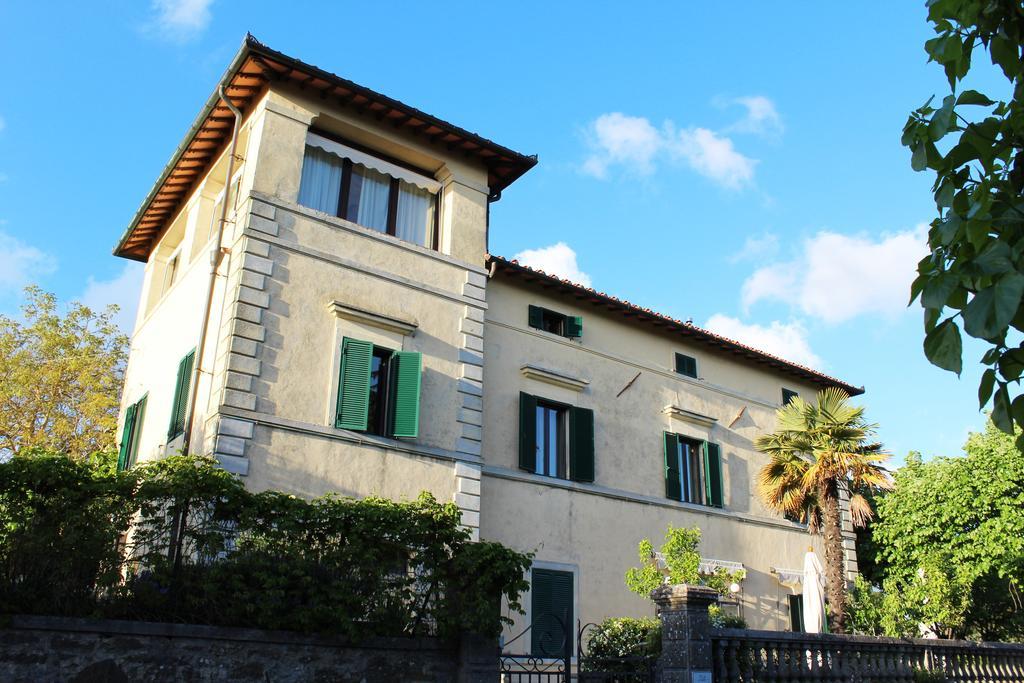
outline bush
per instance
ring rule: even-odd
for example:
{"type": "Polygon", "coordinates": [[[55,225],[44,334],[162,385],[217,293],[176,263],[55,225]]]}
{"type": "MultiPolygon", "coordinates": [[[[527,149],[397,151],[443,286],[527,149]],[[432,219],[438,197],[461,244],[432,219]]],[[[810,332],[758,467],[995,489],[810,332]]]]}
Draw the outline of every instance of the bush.
{"type": "Polygon", "coordinates": [[[595,627],[587,639],[586,655],[583,662],[584,669],[604,671],[625,672],[642,672],[647,670],[650,659],[658,657],[661,652],[661,624],[658,618],[644,618],[640,619],[624,617],[606,619],[595,627]]]}
{"type": "Polygon", "coordinates": [[[502,596],[517,611],[531,557],[492,543],[471,543],[455,504],[440,504],[426,492],[412,502],[326,496],[309,501],[278,492],[251,493],[210,458],[177,455],[119,474],[60,456],[40,456],[0,463],[0,510],[9,521],[0,529],[3,611],[66,615],[91,613],[99,616],[337,633],[355,639],[372,635],[454,634],[467,629],[495,637],[508,620],[499,613],[502,596]],[[125,545],[116,541],[129,527],[134,520],[125,545]]]}
{"type": "Polygon", "coordinates": [[[736,628],[743,629],[747,628],[747,624],[744,618],[738,615],[729,614],[724,612],[720,605],[714,604],[709,606],[709,620],[713,628],[736,628]]]}
{"type": "Polygon", "coordinates": [[[134,511],[131,499],[135,481],[132,476],[98,472],[90,463],[60,455],[36,453],[14,457],[0,466],[0,612],[37,612],[81,617],[94,611],[96,594],[109,590],[120,581],[121,552],[115,541],[127,530],[134,511]]]}

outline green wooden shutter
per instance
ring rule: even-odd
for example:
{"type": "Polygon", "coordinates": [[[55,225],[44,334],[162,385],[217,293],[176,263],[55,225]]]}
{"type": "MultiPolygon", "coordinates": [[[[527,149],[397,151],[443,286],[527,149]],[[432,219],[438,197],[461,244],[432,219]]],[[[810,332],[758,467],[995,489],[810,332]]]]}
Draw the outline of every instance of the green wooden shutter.
{"type": "Polygon", "coordinates": [[[392,435],[396,437],[418,437],[422,366],[422,353],[416,352],[395,351],[391,358],[391,374],[393,379],[392,408],[392,435]]]}
{"type": "Polygon", "coordinates": [[[550,658],[563,656],[567,638],[571,647],[571,634],[574,630],[573,595],[573,574],[568,572],[537,568],[532,570],[531,601],[531,649],[534,656],[550,658]]]}
{"type": "Polygon", "coordinates": [[[573,406],[570,410],[569,441],[569,475],[571,480],[581,482],[593,482],[595,474],[594,453],[594,415],[592,410],[573,406]]]}
{"type": "Polygon", "coordinates": [[[565,332],[565,336],[571,338],[578,338],[582,337],[583,331],[583,320],[581,316],[566,316],[564,326],[565,332]]]}
{"type": "Polygon", "coordinates": [[[679,448],[679,440],[676,434],[665,432],[664,437],[665,488],[666,493],[666,497],[678,501],[682,501],[681,474],[679,468],[678,452],[679,448]]]}
{"type": "Polygon", "coordinates": [[[528,323],[531,328],[541,329],[543,326],[543,309],[533,305],[528,306],[528,323]]]}
{"type": "Polygon", "coordinates": [[[143,425],[148,397],[147,393],[135,405],[136,409],[134,419],[131,442],[126,463],[126,468],[130,469],[136,464],[137,457],[141,432],[143,425]]]}
{"type": "Polygon", "coordinates": [[[117,471],[122,471],[127,468],[133,440],[135,418],[137,405],[133,404],[127,408],[125,416],[117,464],[117,471]]]}
{"type": "Polygon", "coordinates": [[[190,398],[195,351],[193,348],[179,363],[175,391],[168,433],[168,439],[173,439],[184,432],[188,405],[190,398]]]}
{"type": "Polygon", "coordinates": [[[519,468],[532,472],[536,472],[536,416],[537,400],[535,396],[521,392],[519,404],[519,468]]]}
{"type": "Polygon", "coordinates": [[[697,378],[696,359],[690,356],[679,353],[675,353],[676,363],[676,372],[685,376],[693,378],[697,378]]]}
{"type": "Polygon", "coordinates": [[[723,507],[723,481],[720,448],[716,443],[704,442],[704,456],[706,499],[707,504],[714,507],[723,507]]]}
{"type": "Polygon", "coordinates": [[[346,429],[363,431],[367,430],[371,372],[373,357],[373,343],[348,338],[344,338],[342,344],[337,406],[336,427],[346,429]]]}
{"type": "Polygon", "coordinates": [[[789,604],[791,624],[791,632],[804,632],[804,626],[802,600],[802,595],[789,595],[789,604]]]}

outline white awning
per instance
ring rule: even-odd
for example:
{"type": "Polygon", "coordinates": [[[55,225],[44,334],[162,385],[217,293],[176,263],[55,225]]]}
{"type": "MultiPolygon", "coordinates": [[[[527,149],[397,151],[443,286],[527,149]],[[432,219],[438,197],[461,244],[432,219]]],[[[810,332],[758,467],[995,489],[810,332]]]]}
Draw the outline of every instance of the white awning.
{"type": "Polygon", "coordinates": [[[794,588],[798,588],[802,586],[804,574],[803,569],[794,569],[772,568],[771,570],[777,577],[780,584],[794,588]]]}
{"type": "Polygon", "coordinates": [[[727,561],[709,558],[701,558],[699,566],[699,572],[709,574],[720,568],[730,572],[745,571],[745,567],[742,563],[733,561],[727,561]]]}
{"type": "Polygon", "coordinates": [[[437,193],[442,185],[437,181],[366,153],[341,144],[323,137],[312,132],[308,132],[306,141],[308,145],[319,148],[327,152],[386,174],[413,184],[431,193],[437,193]]]}

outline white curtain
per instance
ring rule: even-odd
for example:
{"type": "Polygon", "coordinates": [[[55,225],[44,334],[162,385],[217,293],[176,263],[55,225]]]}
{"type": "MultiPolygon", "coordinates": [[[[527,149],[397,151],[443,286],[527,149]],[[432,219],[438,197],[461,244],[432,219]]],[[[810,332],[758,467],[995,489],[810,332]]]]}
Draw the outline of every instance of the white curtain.
{"type": "Polygon", "coordinates": [[[336,216],[338,212],[338,205],[342,174],[342,159],[319,148],[307,145],[304,156],[298,203],[302,205],[336,216]]]}
{"type": "MultiPolygon", "coordinates": [[[[387,175],[361,165],[353,165],[353,172],[352,185],[350,191],[353,197],[350,201],[350,207],[358,191],[358,207],[354,220],[357,224],[383,232],[387,231],[388,204],[390,185],[390,179],[387,175]]],[[[350,214],[349,218],[354,219],[350,214]]]]}
{"type": "Polygon", "coordinates": [[[429,247],[432,238],[433,228],[434,195],[426,190],[400,180],[399,196],[397,206],[396,236],[404,240],[429,247]]]}

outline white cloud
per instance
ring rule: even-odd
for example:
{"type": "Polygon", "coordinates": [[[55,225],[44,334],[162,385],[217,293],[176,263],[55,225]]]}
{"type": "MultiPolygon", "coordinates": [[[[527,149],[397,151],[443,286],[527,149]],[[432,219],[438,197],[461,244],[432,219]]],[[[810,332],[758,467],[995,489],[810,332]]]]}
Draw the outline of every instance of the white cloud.
{"type": "Polygon", "coordinates": [[[736,151],[731,139],[704,128],[691,128],[679,131],[677,138],[669,146],[670,153],[675,157],[684,159],[694,171],[729,189],[739,189],[752,181],[757,161],[747,157],[736,151]]]}
{"type": "Polygon", "coordinates": [[[735,318],[721,314],[715,314],[706,322],[705,327],[713,332],[790,361],[818,369],[823,368],[823,361],[811,350],[806,331],[801,322],[783,323],[774,320],[767,326],[756,324],[747,324],[735,318]]]}
{"type": "Polygon", "coordinates": [[[143,263],[128,263],[119,274],[111,280],[99,281],[89,276],[85,290],[78,299],[85,305],[97,312],[103,311],[108,304],[116,304],[120,309],[113,321],[128,335],[133,331],[144,271],[143,263]]]}
{"type": "Polygon", "coordinates": [[[764,96],[755,95],[741,97],[730,100],[728,104],[735,104],[743,106],[746,110],[746,116],[727,128],[731,132],[748,133],[768,137],[777,137],[783,133],[784,127],[780,116],[772,100],[764,96]]]}
{"type": "Polygon", "coordinates": [[[645,118],[629,116],[617,112],[601,115],[591,124],[590,133],[595,152],[585,160],[583,167],[584,171],[599,178],[606,178],[608,166],[615,164],[621,164],[636,172],[646,174],[653,171],[653,159],[663,144],[662,134],[645,118]]]}
{"type": "Polygon", "coordinates": [[[652,173],[660,159],[687,166],[698,173],[729,189],[737,189],[752,182],[757,161],[738,152],[730,138],[705,128],[693,127],[678,130],[673,122],[667,120],[659,130],[645,117],[636,117],[614,112],[599,116],[588,128],[587,135],[591,153],[582,163],[582,171],[597,178],[607,178],[610,167],[617,165],[630,172],[645,175],[652,173]]]}
{"type": "Polygon", "coordinates": [[[914,230],[884,235],[877,241],[868,236],[852,236],[823,231],[804,241],[801,254],[795,260],[772,264],[757,270],[743,283],[742,302],[746,309],[760,301],[780,301],[789,304],[804,313],[830,323],[839,323],[866,313],[875,313],[894,318],[906,310],[910,285],[915,275],[917,262],[927,253],[926,237],[927,225],[919,225],[914,230]]]}
{"type": "Polygon", "coordinates": [[[203,31],[208,25],[211,19],[210,6],[213,0],[153,0],[152,7],[156,15],[150,27],[163,37],[177,41],[187,41],[203,31]]]}
{"type": "Polygon", "coordinates": [[[57,267],[56,259],[51,255],[4,232],[0,231],[0,293],[9,294],[35,282],[39,277],[54,272],[57,267]]]}
{"type": "Polygon", "coordinates": [[[729,257],[729,262],[734,263],[756,259],[761,261],[774,258],[778,252],[779,246],[779,240],[778,236],[772,233],[765,233],[758,236],[748,236],[740,250],[729,257]]]}
{"type": "Polygon", "coordinates": [[[576,251],[563,242],[559,242],[553,245],[536,249],[528,249],[518,253],[513,257],[524,265],[543,271],[548,274],[560,277],[588,287],[591,287],[591,279],[589,275],[578,268],[576,251]]]}

